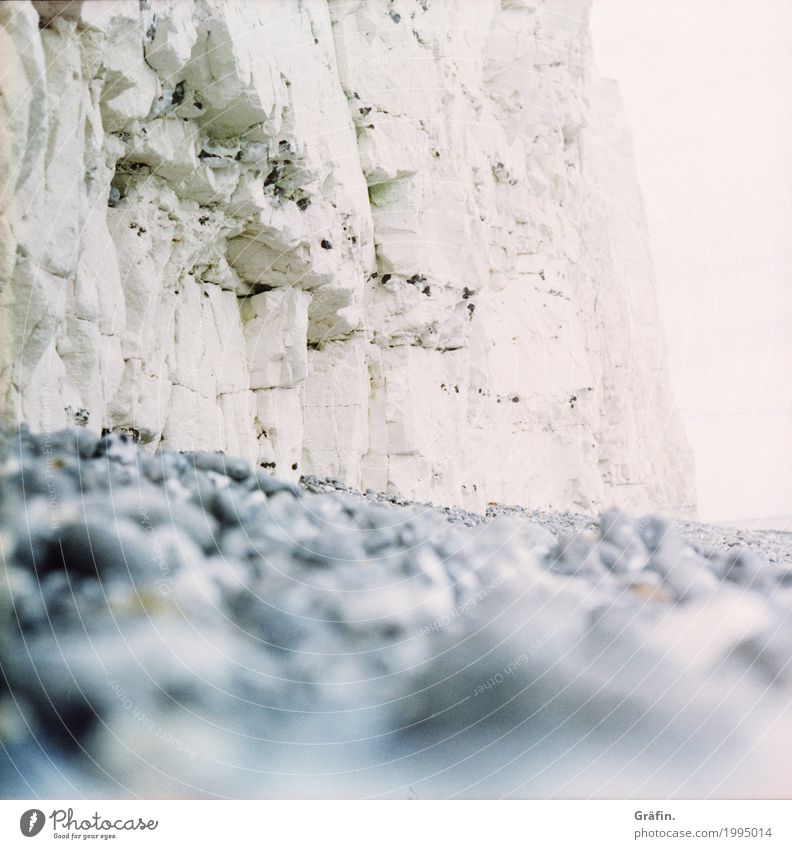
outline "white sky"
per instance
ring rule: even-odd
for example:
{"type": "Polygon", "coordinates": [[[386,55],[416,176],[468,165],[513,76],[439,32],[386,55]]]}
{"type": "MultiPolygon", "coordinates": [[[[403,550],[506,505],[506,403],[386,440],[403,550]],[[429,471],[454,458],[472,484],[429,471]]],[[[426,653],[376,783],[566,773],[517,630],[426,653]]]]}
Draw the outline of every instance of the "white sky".
{"type": "Polygon", "coordinates": [[[635,136],[639,176],[645,198],[662,311],[668,339],[673,388],[696,458],[700,517],[705,520],[723,521],[792,516],[792,0],[594,0],[592,25],[596,58],[602,75],[618,79],[635,136]]]}

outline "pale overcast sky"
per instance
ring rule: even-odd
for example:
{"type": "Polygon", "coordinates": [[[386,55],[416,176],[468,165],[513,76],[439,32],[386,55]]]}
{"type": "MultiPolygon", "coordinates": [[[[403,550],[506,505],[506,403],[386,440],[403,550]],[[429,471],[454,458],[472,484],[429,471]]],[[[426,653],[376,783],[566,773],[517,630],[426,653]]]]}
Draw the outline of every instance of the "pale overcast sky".
{"type": "Polygon", "coordinates": [[[644,191],[661,306],[667,334],[674,391],[696,457],[700,515],[703,520],[728,521],[792,516],[792,113],[792,0],[594,0],[592,23],[595,52],[601,75],[618,79],[635,136],[639,178],[644,191]]]}

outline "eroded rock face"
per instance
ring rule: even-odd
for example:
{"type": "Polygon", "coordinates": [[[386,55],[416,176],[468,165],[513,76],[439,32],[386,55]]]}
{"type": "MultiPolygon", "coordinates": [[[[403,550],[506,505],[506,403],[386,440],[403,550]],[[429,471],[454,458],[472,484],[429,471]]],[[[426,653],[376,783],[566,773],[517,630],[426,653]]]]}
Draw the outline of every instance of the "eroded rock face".
{"type": "Polygon", "coordinates": [[[681,512],[693,507],[689,456],[675,418],[667,384],[642,207],[617,93],[594,74],[587,31],[588,0],[395,0],[391,2],[263,1],[32,2],[3,5],[3,221],[0,238],[4,346],[0,363],[4,416],[50,430],[69,422],[134,432],[147,447],[228,451],[284,476],[318,473],[416,498],[481,507],[487,500],[592,510],[611,503],[681,512]]]}

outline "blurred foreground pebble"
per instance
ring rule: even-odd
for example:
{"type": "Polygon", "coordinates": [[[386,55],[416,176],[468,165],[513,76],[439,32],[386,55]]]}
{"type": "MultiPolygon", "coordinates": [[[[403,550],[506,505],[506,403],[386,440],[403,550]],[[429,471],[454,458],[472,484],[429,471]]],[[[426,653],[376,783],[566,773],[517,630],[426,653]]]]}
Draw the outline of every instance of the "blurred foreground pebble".
{"type": "Polygon", "coordinates": [[[635,521],[614,508],[598,518],[493,506],[484,516],[352,489],[333,479],[305,478],[299,488],[222,454],[143,453],[129,436],[74,428],[51,434],[3,432],[0,448],[0,530],[4,569],[0,591],[0,783],[3,797],[567,797],[778,797],[792,793],[786,754],[792,741],[792,541],[789,534],[744,532],[648,517],[635,521]]]}

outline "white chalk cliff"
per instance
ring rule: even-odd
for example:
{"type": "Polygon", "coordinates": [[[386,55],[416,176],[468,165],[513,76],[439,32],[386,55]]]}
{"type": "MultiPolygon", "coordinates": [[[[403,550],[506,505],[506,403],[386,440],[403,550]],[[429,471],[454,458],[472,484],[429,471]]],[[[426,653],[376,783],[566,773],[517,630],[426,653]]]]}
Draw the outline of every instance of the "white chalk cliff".
{"type": "Polygon", "coordinates": [[[149,448],[226,450],[286,476],[315,473],[416,498],[480,508],[488,501],[591,510],[613,503],[682,513],[693,507],[691,462],[669,392],[644,215],[627,130],[614,86],[596,76],[589,43],[588,0],[114,0],[97,2],[3,3],[0,274],[3,341],[0,372],[3,417],[48,429],[68,423],[134,431],[149,448]]]}

